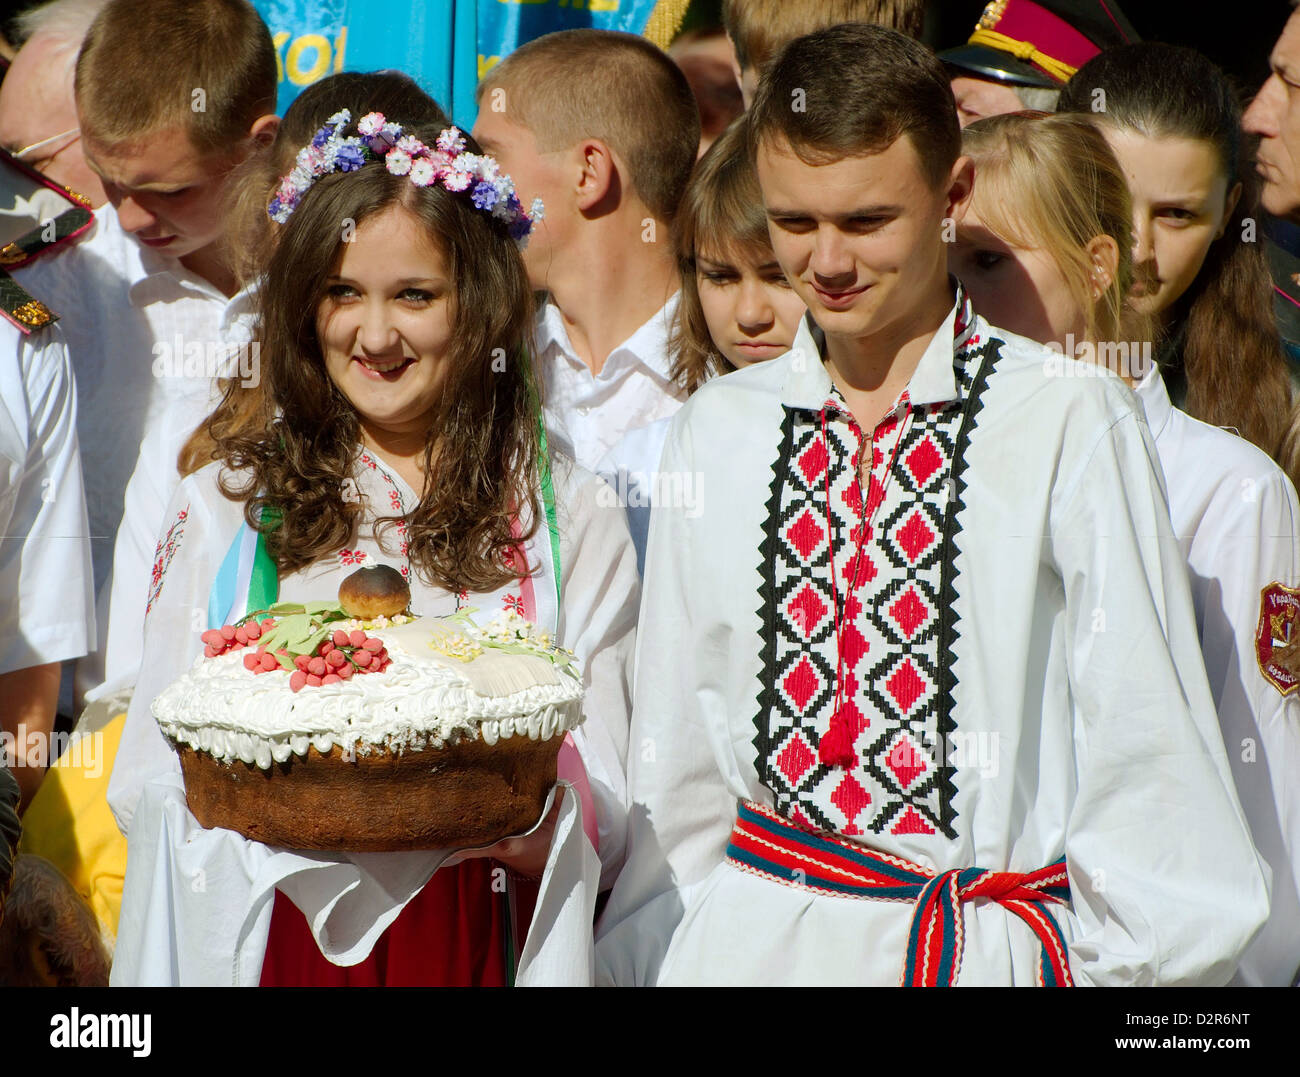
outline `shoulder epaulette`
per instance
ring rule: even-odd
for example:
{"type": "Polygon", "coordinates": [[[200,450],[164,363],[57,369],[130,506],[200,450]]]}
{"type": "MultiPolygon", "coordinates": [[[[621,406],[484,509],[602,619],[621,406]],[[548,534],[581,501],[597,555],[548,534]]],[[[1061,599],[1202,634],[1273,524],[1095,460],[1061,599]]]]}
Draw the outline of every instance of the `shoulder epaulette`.
{"type": "Polygon", "coordinates": [[[62,213],[47,222],[37,225],[19,237],[0,248],[0,267],[7,269],[23,265],[38,255],[76,236],[86,229],[94,220],[93,212],[88,208],[74,204],[62,213]]]}
{"type": "Polygon", "coordinates": [[[28,292],[4,270],[0,268],[0,313],[26,335],[57,321],[59,316],[28,292]]]}

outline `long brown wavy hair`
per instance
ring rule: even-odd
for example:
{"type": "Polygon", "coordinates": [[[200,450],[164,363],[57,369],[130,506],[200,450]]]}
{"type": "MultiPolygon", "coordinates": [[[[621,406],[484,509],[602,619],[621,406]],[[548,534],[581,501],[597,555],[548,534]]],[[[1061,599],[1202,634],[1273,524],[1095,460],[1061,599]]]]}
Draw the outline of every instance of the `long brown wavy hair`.
{"type": "MultiPolygon", "coordinates": [[[[1257,175],[1241,127],[1242,111],[1238,97],[1223,71],[1192,48],[1145,42],[1108,49],[1081,67],[1063,90],[1058,110],[1086,114],[1092,121],[1152,138],[1180,137],[1204,142],[1213,147],[1230,186],[1240,181],[1243,191],[1221,237],[1213,243],[1195,280],[1174,306],[1165,339],[1174,352],[1181,350],[1181,369],[1187,388],[1184,410],[1211,425],[1231,428],[1276,459],[1292,401],[1285,355],[1273,315],[1271,281],[1261,243],[1252,239],[1259,216],[1257,175]],[[1093,100],[1104,101],[1104,111],[1093,112],[1093,100]]],[[[1179,375],[1175,368],[1166,377],[1179,375]]]]}
{"type": "MultiPolygon", "coordinates": [[[[225,464],[220,484],[226,496],[244,502],[247,523],[267,533],[268,549],[282,573],[295,571],[354,541],[363,506],[344,497],[362,441],[356,410],[328,376],[315,325],[328,279],[341,262],[346,220],[356,225],[393,206],[406,208],[442,252],[455,288],[451,303],[452,335],[456,347],[426,439],[422,468],[431,479],[416,509],[406,517],[410,562],[422,579],[452,590],[488,591],[516,577],[504,560],[515,541],[511,524],[518,518],[530,537],[538,523],[537,483],[539,442],[538,402],[530,359],[533,300],[520,254],[501,222],[474,207],[467,194],[453,194],[436,185],[423,188],[388,172],[382,161],[369,161],[357,171],[327,175],[311,186],[279,233],[258,294],[259,332],[265,398],[273,416],[266,428],[237,430],[217,439],[217,455],[225,464]]],[[[431,146],[440,131],[437,125],[408,127],[408,132],[431,146]]],[[[467,152],[482,152],[467,136],[467,152]]]]}
{"type": "MultiPolygon", "coordinates": [[[[286,110],[271,146],[246,158],[231,181],[225,209],[232,263],[241,287],[249,285],[259,277],[272,252],[278,227],[268,217],[267,204],[279,179],[292,168],[297,153],[336,111],[347,108],[355,118],[373,111],[403,118],[406,123],[446,127],[452,123],[440,106],[407,75],[394,71],[370,73],[342,73],[330,75],[304,88],[286,110]]],[[[193,432],[179,453],[177,467],[182,478],[218,458],[217,442],[246,429],[264,430],[272,415],[260,382],[249,387],[234,379],[222,383],[223,400],[211,416],[193,432]]]]}

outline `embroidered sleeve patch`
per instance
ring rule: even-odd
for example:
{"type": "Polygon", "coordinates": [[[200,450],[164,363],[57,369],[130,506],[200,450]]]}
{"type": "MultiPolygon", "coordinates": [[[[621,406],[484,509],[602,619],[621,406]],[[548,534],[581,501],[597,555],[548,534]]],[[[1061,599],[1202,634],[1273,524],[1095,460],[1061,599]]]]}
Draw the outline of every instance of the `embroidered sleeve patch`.
{"type": "Polygon", "coordinates": [[[179,513],[156,548],[146,609],[147,618],[160,592],[165,574],[176,551],[179,547],[188,513],[187,505],[179,513]]]}
{"type": "Polygon", "coordinates": [[[1274,581],[1261,590],[1261,611],[1256,633],[1256,649],[1258,665],[1265,679],[1285,697],[1300,688],[1300,587],[1293,588],[1274,581]]]}

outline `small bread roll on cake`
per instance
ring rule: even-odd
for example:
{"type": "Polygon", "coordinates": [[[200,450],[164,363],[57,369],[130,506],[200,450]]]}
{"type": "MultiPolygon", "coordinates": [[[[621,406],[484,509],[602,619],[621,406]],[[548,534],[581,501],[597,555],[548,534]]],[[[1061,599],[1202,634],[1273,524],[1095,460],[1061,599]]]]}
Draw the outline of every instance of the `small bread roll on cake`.
{"type": "Polygon", "coordinates": [[[362,620],[369,620],[381,617],[393,617],[404,612],[409,606],[411,597],[409,585],[398,571],[386,565],[360,568],[344,579],[338,591],[338,598],[341,609],[351,617],[362,620]]]}

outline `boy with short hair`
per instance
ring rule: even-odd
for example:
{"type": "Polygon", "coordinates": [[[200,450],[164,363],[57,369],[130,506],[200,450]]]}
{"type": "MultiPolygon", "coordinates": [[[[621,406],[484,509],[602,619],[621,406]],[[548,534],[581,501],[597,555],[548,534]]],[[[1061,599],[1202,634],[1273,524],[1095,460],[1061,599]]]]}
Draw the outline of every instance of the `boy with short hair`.
{"type": "Polygon", "coordinates": [[[540,196],[546,214],[531,236],[524,258],[534,287],[550,293],[537,323],[537,345],[550,427],[578,462],[591,470],[625,432],[672,414],[680,404],[680,391],[671,380],[666,353],[667,332],[676,302],[677,273],[668,231],[697,154],[700,128],[695,102],[681,70],[655,46],[634,34],[584,29],[552,33],[524,44],[489,71],[480,84],[474,137],[513,179],[524,205],[540,196]]]}
{"type": "Polygon", "coordinates": [[[1224,983],[1268,911],[1267,886],[1232,784],[1199,649],[1194,610],[1143,414],[1118,378],[1059,376],[1061,356],[985,324],[946,269],[945,232],[964,212],[973,185],[944,68],[925,48],[891,30],[853,23],[794,41],[765,74],[750,116],[752,144],[776,257],[813,318],[787,355],[704,385],[673,420],[661,467],[699,475],[705,495],[692,513],[663,508],[652,517],[640,622],[629,772],[629,858],[599,927],[598,979],[615,983],[986,984],[1224,983]]]}
{"type": "MultiPolygon", "coordinates": [[[[237,288],[224,246],[225,208],[232,171],[256,146],[269,142],[275,131],[276,54],[268,30],[247,0],[111,0],[91,26],[76,63],[76,98],[83,153],[110,200],[83,239],[65,251],[39,258],[13,276],[61,315],[81,402],[78,431],[84,456],[100,624],[105,625],[114,539],[123,511],[123,498],[145,428],[171,406],[191,407],[199,420],[212,399],[215,373],[206,357],[218,358],[252,308],[237,288]]],[[[79,665],[77,700],[65,696],[60,706],[79,712],[82,692],[121,672],[103,670],[104,639],[94,655],[79,665]]],[[[157,460],[150,466],[175,469],[175,460],[157,460]]]]}
{"type": "Polygon", "coordinates": [[[761,71],[787,43],[822,28],[850,22],[864,22],[891,28],[914,38],[920,39],[925,15],[925,0],[816,0],[810,3],[805,0],[723,0],[722,13],[723,23],[734,50],[735,72],[746,109],[751,105],[761,71]]]}

